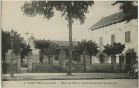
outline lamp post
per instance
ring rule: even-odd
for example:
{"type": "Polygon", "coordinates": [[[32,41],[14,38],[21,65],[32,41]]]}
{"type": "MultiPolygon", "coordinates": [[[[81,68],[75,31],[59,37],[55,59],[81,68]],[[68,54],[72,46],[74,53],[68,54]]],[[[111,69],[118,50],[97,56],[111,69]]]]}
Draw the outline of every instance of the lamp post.
{"type": "Polygon", "coordinates": [[[13,41],[14,33],[13,28],[10,33],[11,41],[11,52],[12,50],[11,55],[11,70],[10,77],[14,78],[13,65],[13,41]]]}

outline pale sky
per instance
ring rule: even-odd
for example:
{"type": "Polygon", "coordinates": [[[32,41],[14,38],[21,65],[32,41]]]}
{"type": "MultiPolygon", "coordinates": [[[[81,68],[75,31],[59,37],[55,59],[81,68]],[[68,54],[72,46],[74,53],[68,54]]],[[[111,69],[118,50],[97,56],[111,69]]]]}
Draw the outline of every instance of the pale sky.
{"type": "MultiPolygon", "coordinates": [[[[63,16],[62,18],[60,12],[55,12],[55,16],[51,19],[50,20],[44,19],[43,20],[43,16],[27,17],[25,14],[24,16],[22,11],[21,10],[21,6],[25,3],[22,1],[4,1],[2,7],[2,26],[3,30],[9,30],[13,29],[15,30],[23,36],[25,36],[25,34],[26,32],[33,33],[33,36],[38,39],[41,38],[41,39],[58,40],[64,40],[68,41],[68,31],[67,22],[63,16]]],[[[86,39],[87,40],[91,40],[92,38],[92,34],[91,30],[88,30],[91,26],[103,17],[110,15],[114,13],[119,12],[119,8],[118,6],[114,6],[110,5],[114,2],[110,1],[96,1],[93,6],[89,8],[89,12],[90,13],[86,14],[86,19],[84,24],[80,25],[79,21],[75,21],[73,25],[73,39],[78,40],[86,39]]]]}

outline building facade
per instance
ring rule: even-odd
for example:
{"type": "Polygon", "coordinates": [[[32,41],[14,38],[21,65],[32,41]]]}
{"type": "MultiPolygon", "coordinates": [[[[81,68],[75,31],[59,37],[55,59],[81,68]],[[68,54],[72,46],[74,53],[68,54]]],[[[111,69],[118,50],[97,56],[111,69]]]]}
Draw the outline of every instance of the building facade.
{"type": "MultiPolygon", "coordinates": [[[[109,44],[109,45],[115,43],[113,42],[117,43],[120,43],[125,45],[125,50],[124,48],[123,54],[125,54],[128,49],[134,49],[137,54],[138,54],[138,24],[137,20],[133,20],[128,22],[122,21],[123,14],[122,12],[118,12],[120,13],[113,14],[109,16],[105,17],[104,17],[101,19],[89,29],[93,30],[92,31],[92,41],[96,42],[100,48],[101,49],[103,50],[103,46],[109,44]]],[[[106,62],[111,63],[111,59],[107,60],[108,61],[106,62]]],[[[116,62],[119,63],[119,59],[116,59],[116,62]]],[[[99,63],[98,61],[94,61],[94,63],[99,63]]]]}

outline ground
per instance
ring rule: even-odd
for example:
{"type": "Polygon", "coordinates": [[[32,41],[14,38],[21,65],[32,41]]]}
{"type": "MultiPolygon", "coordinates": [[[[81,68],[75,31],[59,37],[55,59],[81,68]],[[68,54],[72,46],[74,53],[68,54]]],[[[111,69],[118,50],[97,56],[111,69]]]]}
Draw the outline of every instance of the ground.
{"type": "Polygon", "coordinates": [[[76,80],[81,79],[120,79],[118,78],[123,79],[127,78],[127,73],[72,73],[72,76],[67,76],[66,73],[18,73],[17,75],[17,73],[13,75],[16,77],[12,78],[11,79],[10,74],[4,74],[3,77],[4,80],[71,80],[78,79],[76,80]]]}
{"type": "Polygon", "coordinates": [[[4,81],[2,85],[2,88],[138,88],[137,85],[138,87],[138,83],[137,79],[93,79],[91,80],[39,80],[23,81],[4,81]]]}
{"type": "Polygon", "coordinates": [[[19,74],[14,74],[15,77],[13,78],[11,78],[9,74],[5,74],[2,76],[5,81],[3,81],[3,88],[88,88],[92,87],[97,88],[139,88],[137,87],[138,83],[138,80],[136,79],[127,79],[127,73],[73,73],[72,76],[67,76],[66,73],[19,73],[21,74],[17,73],[19,74]],[[10,81],[7,81],[8,80],[10,81]]]}

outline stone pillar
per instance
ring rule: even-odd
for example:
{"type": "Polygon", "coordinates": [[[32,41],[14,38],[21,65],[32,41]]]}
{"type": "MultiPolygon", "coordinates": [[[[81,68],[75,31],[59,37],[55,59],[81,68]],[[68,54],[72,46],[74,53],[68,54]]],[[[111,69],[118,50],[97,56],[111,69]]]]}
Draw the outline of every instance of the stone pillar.
{"type": "Polygon", "coordinates": [[[53,64],[53,62],[55,58],[55,56],[51,56],[50,59],[50,64],[53,64]]]}
{"type": "Polygon", "coordinates": [[[32,71],[32,55],[30,51],[28,54],[28,56],[27,60],[28,66],[27,71],[30,72],[32,71]]]}
{"type": "Polygon", "coordinates": [[[5,63],[9,63],[7,64],[11,63],[11,50],[8,50],[8,52],[6,52],[5,61],[5,63]]]}
{"type": "Polygon", "coordinates": [[[91,66],[90,61],[90,56],[89,55],[85,55],[85,63],[87,72],[89,69],[90,71],[91,66]]]}
{"type": "Polygon", "coordinates": [[[21,70],[21,55],[19,53],[17,56],[17,72],[19,72],[20,74],[21,70]]]}
{"type": "Polygon", "coordinates": [[[123,55],[119,57],[119,62],[121,71],[124,71],[125,69],[125,59],[124,61],[125,57],[125,55],[124,57],[123,55]]]}
{"type": "Polygon", "coordinates": [[[67,68],[66,65],[66,61],[65,63],[66,57],[66,52],[63,50],[61,50],[59,54],[59,63],[61,68],[61,72],[62,70],[67,68]]]}
{"type": "Polygon", "coordinates": [[[90,56],[89,55],[85,55],[85,61],[84,59],[84,55],[80,55],[80,62],[82,65],[83,66],[84,66],[84,71],[86,68],[86,71],[90,69],[91,67],[90,60],[90,56]],[[83,65],[85,64],[85,66],[83,65]]]}
{"type": "Polygon", "coordinates": [[[83,55],[80,55],[80,63],[83,64],[84,62],[84,60],[83,55]]]}

